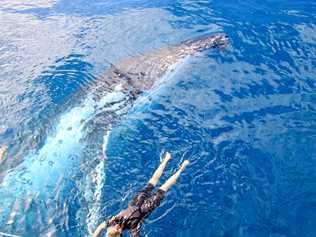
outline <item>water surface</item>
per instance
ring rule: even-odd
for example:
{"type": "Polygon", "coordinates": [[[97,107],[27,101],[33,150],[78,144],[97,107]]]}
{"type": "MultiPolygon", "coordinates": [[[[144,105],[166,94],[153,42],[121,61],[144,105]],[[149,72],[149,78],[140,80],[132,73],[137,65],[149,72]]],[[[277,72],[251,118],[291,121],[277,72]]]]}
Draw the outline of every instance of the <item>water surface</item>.
{"type": "Polygon", "coordinates": [[[316,62],[316,4],[312,1],[210,1],[134,1],[130,0],[108,1],[50,0],[33,1],[5,0],[0,2],[0,143],[9,147],[0,165],[0,189],[1,201],[0,231],[23,236],[36,236],[49,234],[55,236],[88,236],[100,221],[125,207],[136,191],[145,184],[159,163],[159,156],[164,151],[170,151],[174,157],[161,181],[173,173],[182,160],[191,159],[191,165],[161,205],[149,219],[143,229],[143,236],[302,236],[311,237],[316,235],[316,166],[315,162],[316,96],[315,70],[316,62]],[[142,96],[133,105],[122,103],[121,94],[102,95],[103,101],[97,104],[91,97],[91,89],[100,83],[100,77],[112,64],[162,48],[168,47],[204,34],[224,32],[229,35],[230,43],[227,48],[210,50],[190,58],[168,77],[168,82],[142,96]]]}

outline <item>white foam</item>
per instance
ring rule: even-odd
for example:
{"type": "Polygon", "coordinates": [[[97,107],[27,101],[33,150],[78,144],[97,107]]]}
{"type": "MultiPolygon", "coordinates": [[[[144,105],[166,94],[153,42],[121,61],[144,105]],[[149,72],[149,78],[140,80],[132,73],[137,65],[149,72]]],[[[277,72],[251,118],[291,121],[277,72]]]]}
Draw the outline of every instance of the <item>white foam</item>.
{"type": "MultiPolygon", "coordinates": [[[[82,105],[73,108],[61,116],[54,133],[53,133],[47,138],[45,143],[39,151],[26,157],[20,165],[5,176],[1,185],[14,192],[22,193],[29,192],[24,189],[32,190],[34,189],[40,191],[42,186],[46,185],[55,185],[60,175],[67,173],[68,167],[73,167],[76,162],[78,157],[74,156],[76,154],[80,155],[83,148],[83,146],[80,142],[84,135],[84,127],[89,120],[97,113],[97,111],[108,104],[116,106],[115,102],[119,102],[123,100],[125,95],[121,90],[120,86],[117,86],[113,92],[109,93],[100,100],[101,101],[96,102],[90,97],[87,98],[82,105]],[[32,189],[28,187],[32,185],[32,189]],[[30,184],[28,186],[24,184],[30,184]]],[[[109,110],[114,110],[118,108],[106,108],[109,110]]]]}
{"type": "MultiPolygon", "coordinates": [[[[96,167],[93,175],[96,182],[92,182],[92,186],[93,184],[95,188],[89,187],[86,188],[88,189],[86,193],[90,193],[90,190],[93,190],[92,200],[89,200],[89,204],[92,204],[89,208],[88,216],[86,220],[87,225],[87,229],[89,234],[91,236],[100,220],[100,212],[102,204],[102,189],[105,182],[105,161],[107,157],[105,152],[107,147],[108,141],[110,134],[110,129],[109,129],[104,136],[103,140],[103,144],[102,151],[103,149],[104,158],[100,160],[100,162],[96,167]]],[[[91,184],[91,182],[88,183],[91,184]]]]}

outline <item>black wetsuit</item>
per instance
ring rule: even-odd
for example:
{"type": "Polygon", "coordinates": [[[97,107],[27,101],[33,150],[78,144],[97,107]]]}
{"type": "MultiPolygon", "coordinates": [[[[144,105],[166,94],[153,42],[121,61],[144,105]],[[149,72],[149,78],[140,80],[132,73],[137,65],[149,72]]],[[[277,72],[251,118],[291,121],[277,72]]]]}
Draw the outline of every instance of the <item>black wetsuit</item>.
{"type": "Polygon", "coordinates": [[[137,194],[129,205],[128,208],[122,211],[112,219],[108,223],[108,227],[117,224],[121,225],[123,230],[128,230],[133,237],[139,237],[140,228],[144,219],[149,216],[154,209],[159,206],[161,201],[164,197],[165,191],[158,189],[157,193],[151,194],[154,187],[150,182],[146,187],[137,194]]]}

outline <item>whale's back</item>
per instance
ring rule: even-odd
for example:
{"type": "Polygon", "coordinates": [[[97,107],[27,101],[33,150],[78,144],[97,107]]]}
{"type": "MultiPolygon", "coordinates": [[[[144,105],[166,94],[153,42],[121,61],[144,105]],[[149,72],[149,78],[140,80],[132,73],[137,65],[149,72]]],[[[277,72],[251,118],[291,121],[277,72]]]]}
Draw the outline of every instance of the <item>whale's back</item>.
{"type": "Polygon", "coordinates": [[[211,35],[201,36],[195,39],[183,42],[183,43],[177,46],[156,50],[147,54],[142,55],[124,60],[112,67],[102,76],[102,80],[106,82],[110,87],[114,84],[120,83],[124,85],[125,89],[129,90],[133,94],[138,94],[144,91],[151,89],[155,82],[162,78],[166,72],[172,68],[172,66],[189,56],[208,49],[226,45],[228,40],[227,36],[223,34],[211,35]]]}

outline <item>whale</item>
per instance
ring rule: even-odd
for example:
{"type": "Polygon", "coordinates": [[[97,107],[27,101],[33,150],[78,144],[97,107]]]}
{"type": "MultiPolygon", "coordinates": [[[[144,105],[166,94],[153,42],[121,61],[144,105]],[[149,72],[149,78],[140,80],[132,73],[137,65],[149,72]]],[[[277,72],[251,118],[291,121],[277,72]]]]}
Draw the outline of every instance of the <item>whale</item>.
{"type": "Polygon", "coordinates": [[[227,35],[220,33],[218,34],[209,34],[185,41],[178,45],[156,50],[145,54],[123,60],[114,64],[110,63],[110,67],[97,81],[94,85],[89,87],[86,96],[79,104],[65,110],[59,117],[54,128],[50,131],[42,146],[26,155],[23,160],[14,168],[7,170],[0,183],[0,233],[22,236],[66,236],[66,232],[74,236],[89,235],[89,227],[95,224],[93,219],[94,213],[99,211],[95,204],[100,201],[102,181],[105,174],[103,173],[106,159],[104,150],[113,124],[119,122],[121,117],[129,111],[141,97],[162,85],[166,84],[172,75],[188,58],[208,49],[225,47],[228,43],[227,35]],[[91,160],[91,154],[95,157],[91,160]]]}

